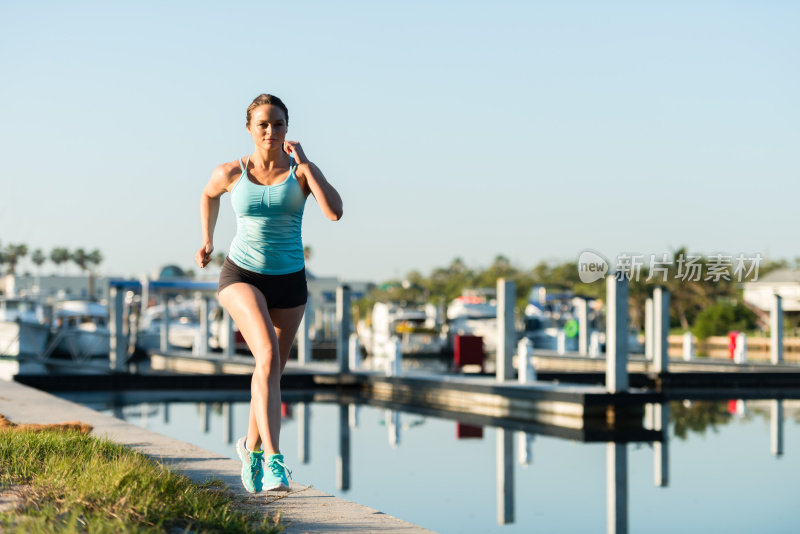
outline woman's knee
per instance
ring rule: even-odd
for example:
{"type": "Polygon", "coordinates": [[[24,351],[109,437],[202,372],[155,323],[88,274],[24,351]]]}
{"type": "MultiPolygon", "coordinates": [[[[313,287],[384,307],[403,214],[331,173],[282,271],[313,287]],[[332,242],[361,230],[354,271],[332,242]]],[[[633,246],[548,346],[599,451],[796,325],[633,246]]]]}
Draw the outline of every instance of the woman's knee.
{"type": "Polygon", "coordinates": [[[280,368],[278,359],[275,358],[268,361],[258,362],[256,364],[253,373],[253,380],[254,384],[263,384],[273,386],[280,381],[280,368]]]}

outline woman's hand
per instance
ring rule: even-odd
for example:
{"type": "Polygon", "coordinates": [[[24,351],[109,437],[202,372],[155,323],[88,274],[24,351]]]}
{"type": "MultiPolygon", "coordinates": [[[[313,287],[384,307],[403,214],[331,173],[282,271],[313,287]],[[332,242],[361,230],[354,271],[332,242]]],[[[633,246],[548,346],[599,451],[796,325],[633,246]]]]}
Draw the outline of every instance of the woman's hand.
{"type": "Polygon", "coordinates": [[[211,254],[213,251],[213,245],[210,243],[206,243],[199,249],[195,256],[195,260],[199,267],[204,268],[211,262],[211,254]]]}
{"type": "Polygon", "coordinates": [[[308,161],[298,141],[284,141],[284,145],[283,148],[286,153],[294,158],[296,164],[308,163],[308,161]]]}

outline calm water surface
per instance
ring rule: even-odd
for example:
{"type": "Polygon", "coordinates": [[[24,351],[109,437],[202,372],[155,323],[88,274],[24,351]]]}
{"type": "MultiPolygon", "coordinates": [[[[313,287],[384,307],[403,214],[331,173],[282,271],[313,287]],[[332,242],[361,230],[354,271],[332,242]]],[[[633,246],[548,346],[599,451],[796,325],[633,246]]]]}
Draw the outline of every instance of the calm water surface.
{"type": "MultiPolygon", "coordinates": [[[[625,456],[619,461],[621,484],[607,488],[609,444],[576,442],[553,437],[510,432],[514,446],[512,456],[503,457],[497,446],[499,431],[495,428],[460,427],[455,421],[364,406],[358,407],[355,427],[350,424],[353,409],[330,403],[291,404],[284,420],[280,443],[295,480],[440,532],[606,532],[608,490],[627,507],[629,533],[719,532],[732,533],[800,533],[800,401],[782,401],[782,454],[774,456],[771,425],[772,401],[720,402],[672,402],[666,451],[668,486],[660,487],[654,483],[657,448],[650,443],[633,443],[616,448],[625,456]],[[512,523],[499,525],[498,460],[512,463],[513,481],[505,497],[514,507],[512,523]],[[349,490],[338,489],[337,465],[342,428],[350,435],[349,490]],[[302,412],[308,413],[308,459],[301,462],[302,412]],[[477,436],[459,439],[458,433],[477,436]]],[[[63,395],[152,430],[236,459],[234,440],[245,433],[249,406],[246,395],[234,394],[226,402],[204,403],[193,402],[137,403],[111,407],[107,398],[63,395]],[[223,417],[230,405],[231,421],[223,417]]]]}

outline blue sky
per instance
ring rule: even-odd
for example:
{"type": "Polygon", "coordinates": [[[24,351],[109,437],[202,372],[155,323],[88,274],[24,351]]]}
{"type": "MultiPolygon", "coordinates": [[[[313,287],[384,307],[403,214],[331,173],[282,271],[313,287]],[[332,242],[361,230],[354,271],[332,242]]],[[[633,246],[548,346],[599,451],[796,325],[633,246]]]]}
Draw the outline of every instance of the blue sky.
{"type": "MultiPolygon", "coordinates": [[[[303,234],[314,253],[307,267],[317,274],[378,281],[447,264],[457,256],[478,268],[502,253],[522,268],[540,261],[573,261],[587,247],[612,258],[621,253],[661,254],[683,245],[698,253],[767,253],[771,259],[800,257],[796,239],[800,133],[800,5],[793,2],[232,2],[28,2],[0,3],[0,155],[4,172],[0,192],[0,241],[49,250],[55,246],[99,248],[105,255],[102,271],[116,275],[139,275],[171,262],[188,268],[200,243],[199,196],[215,165],[250,153],[253,144],[243,125],[246,106],[261,91],[279,95],[290,108],[289,138],[298,140],[344,197],[344,218],[336,224],[325,219],[313,199],[307,203],[303,234]]],[[[226,194],[215,236],[215,250],[227,251],[236,223],[226,194]]]]}

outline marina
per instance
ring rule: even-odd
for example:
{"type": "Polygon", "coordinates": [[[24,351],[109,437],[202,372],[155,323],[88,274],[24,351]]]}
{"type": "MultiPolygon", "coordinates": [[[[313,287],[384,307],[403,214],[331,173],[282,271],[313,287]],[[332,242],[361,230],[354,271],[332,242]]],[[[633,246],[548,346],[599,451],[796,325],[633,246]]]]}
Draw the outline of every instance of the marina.
{"type": "MultiPolygon", "coordinates": [[[[485,531],[525,531],[542,523],[555,525],[545,511],[558,506],[531,502],[526,472],[540,462],[539,446],[565,464],[542,483],[554,488],[574,474],[573,464],[605,481],[605,507],[572,520],[566,530],[606,524],[608,532],[623,534],[639,521],[630,489],[643,483],[631,470],[648,450],[655,487],[670,488],[677,441],[686,440],[685,424],[701,417],[703,428],[760,414],[768,421],[766,450],[775,458],[783,458],[784,442],[798,432],[791,418],[800,395],[800,367],[777,353],[773,361],[748,360],[742,339],[733,359],[696,357],[693,345],[681,343],[670,352],[669,332],[663,326],[670,295],[657,287],[648,333],[638,354],[628,352],[628,342],[637,347],[628,328],[626,282],[608,277],[603,337],[588,327],[588,305],[565,319],[579,325],[570,351],[565,327],[553,333],[549,348],[537,348],[509,311],[514,300],[514,285],[498,279],[492,314],[484,313],[494,329],[495,353],[488,352],[476,329],[453,335],[453,354],[416,350],[401,334],[428,333],[442,315],[433,310],[386,307],[372,319],[385,315],[384,339],[371,338],[372,350],[362,351],[350,311],[353,301],[348,286],[337,287],[330,325],[318,330],[330,332],[327,351],[315,351],[305,319],[281,384],[285,451],[294,451],[298,472],[324,484],[324,491],[374,507],[433,530],[459,531],[455,508],[445,525],[424,512],[432,502],[439,511],[454,499],[460,508],[470,498],[450,490],[447,497],[415,487],[405,498],[388,491],[363,470],[411,482],[385,465],[410,462],[401,469],[427,479],[458,479],[434,458],[460,457],[460,465],[487,464],[481,469],[495,476],[471,486],[484,503],[467,515],[485,531]],[[331,480],[317,460],[320,447],[337,453],[330,461],[336,476],[331,480]],[[564,456],[562,443],[584,446],[564,456]],[[427,455],[410,443],[427,443],[431,453],[427,455]],[[397,458],[379,452],[386,446],[397,458]],[[402,460],[407,449],[415,459],[402,460]]],[[[224,313],[214,313],[210,283],[118,280],[110,283],[108,319],[109,339],[108,357],[83,362],[21,357],[0,361],[10,379],[181,439],[192,435],[191,443],[233,458],[232,449],[249,397],[253,358],[236,350],[235,333],[224,313]],[[175,321],[151,320],[149,329],[130,328],[130,306],[139,293],[162,299],[159,309],[152,307],[153,317],[175,317],[175,321]],[[155,340],[148,351],[131,350],[143,331],[155,340]],[[188,347],[179,345],[181,324],[196,326],[188,347]],[[200,436],[185,426],[191,420],[203,431],[200,436]],[[221,346],[213,350],[214,327],[221,346]],[[213,427],[222,433],[211,439],[213,427]]],[[[773,484],[790,492],[797,486],[794,478],[776,474],[773,484]]],[[[794,520],[782,519],[777,525],[792,525],[794,520]]]]}

